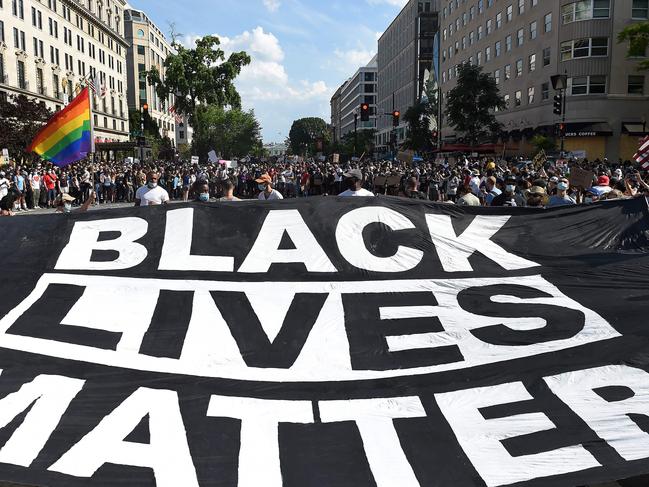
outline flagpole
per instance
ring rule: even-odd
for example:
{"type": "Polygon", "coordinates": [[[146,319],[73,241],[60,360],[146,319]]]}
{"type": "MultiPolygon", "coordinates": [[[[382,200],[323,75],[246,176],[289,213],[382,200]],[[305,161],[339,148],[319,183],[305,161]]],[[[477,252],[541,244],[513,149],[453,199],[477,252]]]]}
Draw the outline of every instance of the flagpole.
{"type": "MultiPolygon", "coordinates": [[[[93,161],[94,163],[95,149],[94,125],[93,107],[92,106],[93,104],[91,99],[90,101],[91,91],[89,87],[87,87],[88,91],[89,98],[90,112],[90,124],[91,146],[91,152],[93,155],[93,161]]],[[[94,93],[91,95],[94,97],[94,93]]]]}

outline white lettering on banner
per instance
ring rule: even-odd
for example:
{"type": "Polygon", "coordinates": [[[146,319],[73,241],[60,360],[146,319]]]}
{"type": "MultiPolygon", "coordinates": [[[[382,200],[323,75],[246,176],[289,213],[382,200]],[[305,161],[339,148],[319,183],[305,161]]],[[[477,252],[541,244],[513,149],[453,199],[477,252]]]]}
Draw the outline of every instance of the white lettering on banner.
{"type": "Polygon", "coordinates": [[[390,257],[379,257],[371,253],[366,246],[363,236],[364,229],[371,224],[380,223],[395,231],[415,229],[415,225],[405,216],[391,209],[382,207],[363,207],[349,212],[340,218],[336,230],[336,239],[339,250],[344,258],[352,265],[360,269],[376,272],[389,273],[398,273],[414,269],[421,261],[424,255],[422,251],[404,246],[399,246],[395,254],[390,257]]]}
{"type": "Polygon", "coordinates": [[[446,272],[469,272],[473,271],[468,258],[477,252],[495,262],[507,270],[518,270],[540,266],[538,264],[515,255],[507,251],[490,239],[509,221],[510,216],[488,216],[484,215],[476,216],[463,233],[457,236],[453,227],[451,216],[438,214],[427,214],[426,219],[430,234],[443,267],[446,272]]]}
{"type": "Polygon", "coordinates": [[[108,271],[128,269],[136,266],[143,262],[147,256],[147,249],[135,241],[146,235],[148,228],[148,222],[140,218],[129,217],[85,222],[76,222],[71,233],[69,242],[59,256],[55,269],[60,270],[89,270],[108,271]],[[93,251],[113,251],[118,253],[118,258],[108,261],[92,261],[93,251]],[[117,238],[99,241],[100,233],[115,232],[120,234],[117,238]]]}
{"type": "Polygon", "coordinates": [[[194,209],[188,208],[169,211],[165,214],[167,218],[164,240],[158,270],[165,271],[193,271],[216,272],[234,272],[234,257],[191,255],[194,213],[194,209]]]}
{"type": "Polygon", "coordinates": [[[64,376],[40,375],[31,382],[22,386],[18,391],[10,394],[0,400],[0,428],[4,428],[24,411],[29,410],[25,418],[2,448],[0,452],[0,462],[29,467],[41,451],[50,437],[70,403],[81,390],[85,381],[64,376]]]}
{"type": "Polygon", "coordinates": [[[213,395],[210,400],[206,416],[215,417],[225,417],[241,419],[240,445],[238,472],[239,472],[238,487],[257,487],[262,485],[268,487],[279,487],[283,486],[280,464],[278,433],[278,426],[280,422],[296,423],[314,423],[311,401],[266,400],[213,395]]]}
{"type": "Polygon", "coordinates": [[[252,248],[238,271],[244,273],[264,273],[268,271],[273,263],[303,263],[309,272],[326,273],[333,273],[337,271],[297,210],[270,210],[252,248]],[[294,245],[295,249],[279,249],[284,233],[289,236],[294,245]]]}
{"type": "Polygon", "coordinates": [[[108,463],[151,468],[155,474],[157,487],[199,487],[178,402],[178,395],[175,391],[153,389],[141,387],[137,390],[108,415],[89,433],[77,443],[49,468],[49,470],[78,477],[91,477],[103,464],[108,463]],[[123,441],[147,415],[150,434],[150,444],[123,441]]]}
{"type": "Polygon", "coordinates": [[[419,397],[400,397],[384,399],[368,399],[333,401],[323,401],[319,402],[321,418],[323,422],[355,421],[360,432],[368,462],[372,471],[377,487],[416,487],[420,485],[403,451],[392,419],[405,418],[427,417],[419,397]]]}
{"type": "Polygon", "coordinates": [[[540,276],[497,278],[347,282],[226,282],[146,279],[56,274],[45,274],[28,297],[0,320],[0,347],[68,359],[133,369],[198,376],[265,381],[304,382],[359,380],[421,374],[460,369],[532,356],[619,337],[619,333],[597,314],[564,295],[561,291],[540,276]],[[456,346],[460,353],[455,361],[436,365],[380,370],[353,369],[350,358],[350,343],[346,331],[346,317],[342,302],[343,296],[395,293],[395,289],[404,294],[430,292],[438,305],[419,307],[379,307],[376,312],[385,320],[436,316],[444,331],[387,337],[390,351],[430,349],[433,356],[438,346],[456,346]],[[326,294],[326,299],[293,364],[285,368],[247,366],[231,332],[239,323],[226,322],[209,294],[224,291],[245,294],[269,341],[274,344],[294,296],[298,293],[326,294]],[[573,335],[523,346],[485,343],[473,332],[482,328],[502,325],[515,332],[544,328],[545,320],[540,317],[503,318],[477,315],[459,307],[458,294],[465,290],[493,285],[522,286],[536,290],[546,297],[525,299],[512,296],[491,296],[492,303],[547,305],[583,314],[584,326],[575,329],[573,335]],[[61,322],[51,326],[81,326],[123,334],[115,350],[10,333],[10,328],[39,301],[49,286],[58,284],[85,287],[84,293],[61,322]],[[194,292],[194,307],[188,311],[189,327],[185,344],[179,359],[149,356],[139,351],[143,334],[151,325],[151,315],[161,290],[194,292]],[[120,309],[122,316],[136,316],[143,321],[127,331],[119,323],[105,318],[97,309],[120,309]],[[138,299],[125,299],[121,290],[131,289],[138,299]],[[284,296],[265,306],[274,296],[284,296]]]}
{"type": "Polygon", "coordinates": [[[600,466],[593,456],[580,445],[576,445],[540,453],[515,457],[511,455],[503,445],[501,440],[553,429],[556,427],[544,413],[523,414],[494,419],[485,419],[480,412],[481,408],[524,401],[533,399],[522,383],[510,383],[500,385],[436,394],[435,398],[441,410],[456,436],[461,446],[488,487],[502,486],[539,478],[579,471],[600,466]]]}
{"type": "Polygon", "coordinates": [[[623,365],[613,365],[603,367],[565,373],[545,378],[545,380],[552,391],[556,395],[580,416],[588,425],[593,430],[625,459],[630,461],[649,458],[649,435],[645,432],[630,418],[629,413],[649,417],[649,373],[643,370],[623,365]],[[632,393],[631,397],[612,401],[608,401],[598,394],[596,390],[608,387],[621,388],[632,393]]]}

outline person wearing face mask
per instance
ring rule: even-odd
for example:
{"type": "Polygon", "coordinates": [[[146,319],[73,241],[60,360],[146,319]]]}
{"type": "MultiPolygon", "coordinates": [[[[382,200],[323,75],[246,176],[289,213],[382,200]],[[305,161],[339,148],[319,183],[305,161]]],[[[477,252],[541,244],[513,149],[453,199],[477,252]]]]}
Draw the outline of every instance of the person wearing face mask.
{"type": "MultiPolygon", "coordinates": [[[[55,212],[65,214],[70,213],[74,210],[72,205],[76,198],[66,193],[62,193],[55,201],[55,212]]],[[[84,203],[79,209],[73,211],[77,212],[86,212],[93,203],[95,199],[95,192],[91,190],[90,195],[84,203]]]]}
{"type": "Polygon", "coordinates": [[[567,193],[569,188],[569,181],[565,178],[561,178],[556,185],[556,194],[550,197],[547,207],[549,208],[553,207],[566,206],[576,205],[576,201],[567,193]]]}
{"type": "Polygon", "coordinates": [[[206,203],[210,201],[210,197],[209,186],[208,181],[202,180],[196,183],[194,187],[195,199],[196,202],[201,202],[206,203]]]}
{"type": "Polygon", "coordinates": [[[281,193],[276,190],[272,188],[272,179],[268,173],[262,175],[262,176],[255,180],[258,186],[260,192],[258,198],[260,200],[280,200],[284,199],[281,193]]]}
{"type": "Polygon", "coordinates": [[[168,193],[165,189],[158,185],[159,177],[156,172],[149,172],[147,175],[147,183],[137,190],[135,198],[135,206],[151,206],[165,204],[169,203],[169,197],[168,193]]]}
{"type": "Polygon", "coordinates": [[[517,183],[515,178],[508,177],[505,182],[504,191],[499,195],[493,198],[491,205],[492,207],[513,206],[518,206],[516,199],[516,195],[517,183]]]}

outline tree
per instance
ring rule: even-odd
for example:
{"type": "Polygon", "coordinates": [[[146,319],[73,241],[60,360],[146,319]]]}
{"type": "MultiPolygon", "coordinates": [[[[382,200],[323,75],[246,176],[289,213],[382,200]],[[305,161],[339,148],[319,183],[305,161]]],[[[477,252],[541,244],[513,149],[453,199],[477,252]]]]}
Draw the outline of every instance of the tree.
{"type": "Polygon", "coordinates": [[[407,137],[404,143],[404,148],[416,151],[423,152],[433,150],[435,143],[432,136],[432,130],[437,127],[438,92],[432,79],[426,83],[425,95],[420,103],[409,108],[403,116],[403,120],[407,122],[409,128],[407,137]]]}
{"type": "MultiPolygon", "coordinates": [[[[149,139],[160,139],[160,129],[156,120],[151,117],[148,112],[145,116],[145,129],[143,135],[149,139]]],[[[129,124],[132,133],[140,133],[141,131],[142,114],[139,110],[129,109],[129,124]]]]}
{"type": "Polygon", "coordinates": [[[162,138],[158,138],[153,141],[151,145],[152,147],[152,155],[154,159],[158,159],[166,161],[174,161],[176,153],[172,140],[168,137],[164,137],[162,138]]]}
{"type": "Polygon", "coordinates": [[[182,44],[174,41],[173,46],[178,54],[171,54],[164,60],[165,75],[164,80],[156,67],[147,73],[148,82],[155,87],[160,100],[167,100],[171,95],[175,95],[175,106],[176,112],[187,116],[190,124],[197,129],[196,110],[199,105],[214,105],[220,108],[228,106],[234,108],[241,108],[241,98],[233,83],[234,79],[240,74],[242,68],[251,62],[250,56],[244,52],[232,53],[226,61],[224,51],[219,48],[220,44],[219,38],[214,36],[206,36],[196,41],[196,47],[192,49],[185,48],[182,44]]]}
{"type": "Polygon", "coordinates": [[[493,77],[482,71],[482,67],[472,65],[464,62],[459,67],[456,87],[449,92],[446,103],[447,118],[451,126],[457,131],[463,134],[470,145],[477,145],[486,139],[494,136],[499,133],[501,126],[494,116],[494,109],[504,109],[506,105],[503,97],[499,95],[499,90],[493,77]]]}
{"type": "Polygon", "coordinates": [[[214,150],[227,160],[237,156],[245,156],[257,151],[261,145],[261,127],[255,116],[254,111],[243,111],[239,109],[226,110],[218,106],[199,106],[196,114],[197,126],[194,131],[193,144],[193,153],[205,158],[210,151],[214,150]]]}
{"type": "Polygon", "coordinates": [[[543,151],[548,152],[556,150],[556,142],[553,138],[538,134],[531,139],[531,143],[535,150],[535,155],[543,151]]]}
{"type": "Polygon", "coordinates": [[[375,146],[376,129],[365,129],[363,130],[358,130],[356,137],[353,131],[349,132],[342,136],[340,143],[334,148],[342,155],[350,157],[356,156],[359,157],[364,153],[366,155],[371,155],[375,146]]]}
{"type": "MultiPolygon", "coordinates": [[[[630,25],[621,31],[618,35],[618,42],[620,43],[628,41],[629,45],[627,57],[645,57],[649,43],[649,22],[643,22],[630,25]]],[[[638,70],[649,70],[649,60],[645,60],[638,62],[638,70]]]]}
{"type": "Polygon", "coordinates": [[[323,119],[315,117],[310,117],[294,121],[289,133],[290,147],[293,154],[300,154],[305,155],[308,153],[314,154],[317,152],[323,152],[331,143],[331,135],[328,125],[323,119]],[[323,144],[322,149],[318,149],[317,144],[317,140],[322,140],[323,144]]]}
{"type": "Polygon", "coordinates": [[[26,150],[40,129],[54,114],[42,103],[22,95],[8,97],[6,101],[0,101],[0,148],[5,148],[9,150],[10,156],[18,160],[24,160],[27,155],[26,150]]]}

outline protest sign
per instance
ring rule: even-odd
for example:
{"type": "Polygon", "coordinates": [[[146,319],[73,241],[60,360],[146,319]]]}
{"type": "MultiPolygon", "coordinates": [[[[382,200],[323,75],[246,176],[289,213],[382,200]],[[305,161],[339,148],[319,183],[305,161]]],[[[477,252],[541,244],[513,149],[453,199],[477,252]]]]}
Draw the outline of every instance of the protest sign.
{"type": "Polygon", "coordinates": [[[191,159],[191,164],[198,164],[199,162],[199,156],[192,156],[191,159]]]}
{"type": "Polygon", "coordinates": [[[594,175],[592,171],[587,171],[575,166],[570,169],[570,185],[579,188],[588,189],[592,187],[594,175]]]}
{"type": "Polygon", "coordinates": [[[219,159],[215,151],[213,150],[208,153],[208,161],[213,164],[216,164],[219,160],[219,159]]]}
{"type": "Polygon", "coordinates": [[[645,198],[550,210],[458,207],[384,197],[307,199],[237,204],[174,205],[81,214],[6,219],[0,256],[3,273],[0,307],[0,479],[21,484],[69,486],[338,486],[553,487],[587,485],[649,473],[649,438],[644,420],[649,410],[649,298],[649,208],[645,198]]]}

